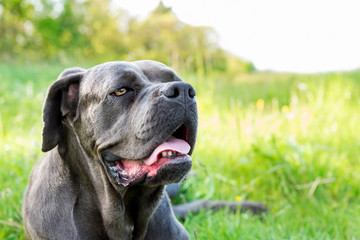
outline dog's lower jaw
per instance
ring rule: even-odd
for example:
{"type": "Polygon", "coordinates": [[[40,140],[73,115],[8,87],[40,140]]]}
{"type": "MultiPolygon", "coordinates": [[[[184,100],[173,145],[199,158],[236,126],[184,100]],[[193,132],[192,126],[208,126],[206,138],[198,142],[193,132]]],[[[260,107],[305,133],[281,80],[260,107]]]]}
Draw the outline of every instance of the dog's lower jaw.
{"type": "Polygon", "coordinates": [[[145,178],[144,183],[146,185],[151,186],[155,186],[160,184],[165,185],[172,183],[176,183],[185,180],[192,167],[192,161],[190,156],[188,155],[178,159],[177,160],[164,165],[157,171],[156,175],[149,177],[145,178]]]}
{"type": "Polygon", "coordinates": [[[102,161],[106,167],[108,175],[115,180],[119,186],[125,187],[136,184],[153,185],[163,185],[171,183],[175,183],[181,181],[187,174],[191,168],[191,158],[188,154],[191,148],[191,147],[185,140],[171,136],[167,140],[155,147],[150,155],[141,160],[137,160],[125,159],[121,156],[117,155],[117,149],[121,149],[122,145],[116,145],[102,151],[101,156],[102,161]]]}
{"type": "Polygon", "coordinates": [[[110,180],[115,179],[116,183],[121,187],[126,187],[138,184],[153,186],[164,185],[172,183],[176,183],[181,181],[185,179],[190,170],[192,166],[192,161],[190,155],[175,155],[177,156],[168,157],[159,159],[157,162],[150,166],[147,165],[138,161],[132,161],[135,167],[131,169],[127,169],[121,161],[109,162],[104,160],[110,180]]]}

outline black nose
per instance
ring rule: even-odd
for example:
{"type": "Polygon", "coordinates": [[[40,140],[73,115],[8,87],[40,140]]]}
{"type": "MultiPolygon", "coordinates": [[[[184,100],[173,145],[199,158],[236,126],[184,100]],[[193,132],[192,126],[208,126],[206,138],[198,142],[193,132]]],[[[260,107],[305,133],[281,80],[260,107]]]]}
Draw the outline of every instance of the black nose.
{"type": "Polygon", "coordinates": [[[172,83],[169,85],[163,90],[163,94],[168,98],[172,100],[177,100],[186,103],[190,103],[194,101],[195,101],[195,97],[196,93],[195,90],[190,84],[182,82],[175,82],[177,83],[172,83]]]}

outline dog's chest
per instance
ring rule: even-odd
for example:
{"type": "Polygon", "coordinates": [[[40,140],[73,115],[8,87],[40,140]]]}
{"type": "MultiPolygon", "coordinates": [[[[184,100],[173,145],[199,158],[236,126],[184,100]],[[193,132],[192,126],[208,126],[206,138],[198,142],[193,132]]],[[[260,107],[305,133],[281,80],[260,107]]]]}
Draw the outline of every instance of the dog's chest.
{"type": "Polygon", "coordinates": [[[125,223],[121,226],[108,229],[107,234],[108,234],[108,238],[112,240],[129,240],[133,239],[133,233],[134,227],[132,224],[128,223],[125,223]]]}
{"type": "Polygon", "coordinates": [[[104,225],[107,236],[109,239],[120,240],[118,239],[125,240],[129,240],[134,239],[134,231],[135,227],[134,220],[131,215],[125,212],[121,211],[115,211],[111,212],[107,211],[107,217],[105,217],[104,225]]]}

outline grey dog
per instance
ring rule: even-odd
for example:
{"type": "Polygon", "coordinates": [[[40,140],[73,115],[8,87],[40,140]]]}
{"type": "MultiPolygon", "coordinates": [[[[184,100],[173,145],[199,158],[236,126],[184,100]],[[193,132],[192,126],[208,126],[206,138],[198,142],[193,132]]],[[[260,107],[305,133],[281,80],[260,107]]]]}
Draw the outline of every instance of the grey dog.
{"type": "MultiPolygon", "coordinates": [[[[111,62],[99,65],[87,70],[79,68],[66,69],[49,88],[43,110],[44,125],[42,139],[42,151],[46,152],[42,160],[33,169],[24,198],[23,207],[23,219],[26,237],[32,239],[189,239],[189,234],[176,218],[168,197],[164,189],[165,185],[182,181],[190,171],[192,165],[191,156],[196,140],[198,116],[194,88],[189,84],[184,82],[167,66],[158,62],[146,60],[133,62],[111,62]]],[[[209,206],[214,208],[223,207],[223,203],[202,201],[183,208],[174,209],[183,217],[190,211],[209,206]]],[[[245,204],[251,208],[257,209],[257,205],[245,204]]]]}

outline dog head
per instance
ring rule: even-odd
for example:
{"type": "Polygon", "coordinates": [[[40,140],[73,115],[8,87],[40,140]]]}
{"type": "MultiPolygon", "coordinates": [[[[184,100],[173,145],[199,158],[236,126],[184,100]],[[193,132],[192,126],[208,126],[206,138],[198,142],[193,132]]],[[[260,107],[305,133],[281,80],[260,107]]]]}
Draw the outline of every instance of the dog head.
{"type": "Polygon", "coordinates": [[[141,184],[155,186],[181,181],[187,174],[191,167],[191,160],[190,156],[194,149],[197,130],[197,107],[195,97],[195,91],[191,85],[183,82],[170,68],[159,62],[145,60],[133,62],[111,62],[99,65],[87,70],[78,68],[67,69],[61,74],[56,82],[49,88],[44,107],[43,116],[44,123],[42,145],[42,151],[49,151],[58,145],[62,148],[66,148],[68,143],[62,139],[62,133],[65,124],[73,132],[79,146],[91,161],[95,161],[106,174],[110,182],[118,187],[124,187],[135,184],[141,184]]]}

